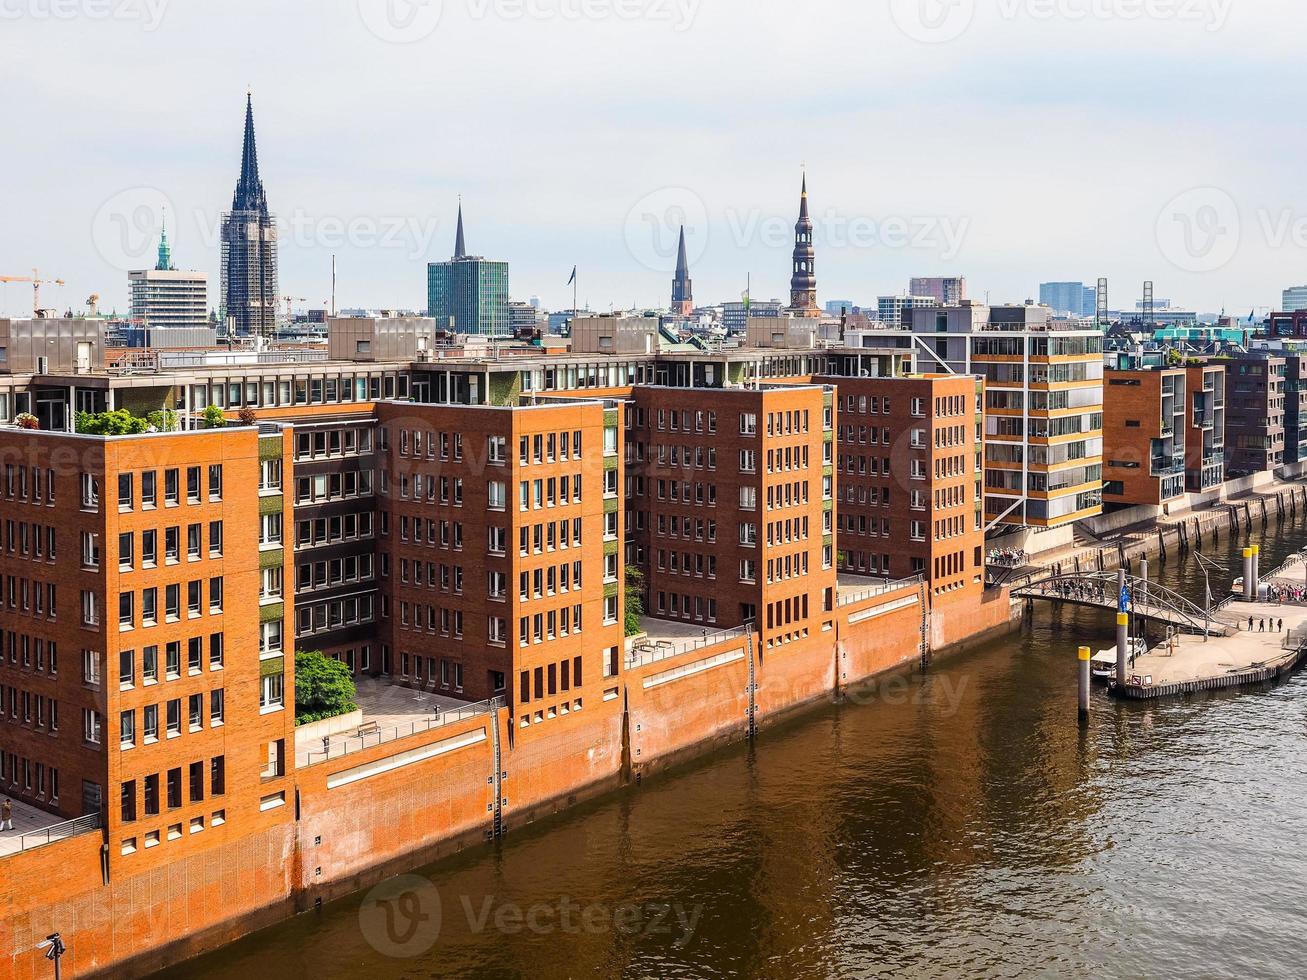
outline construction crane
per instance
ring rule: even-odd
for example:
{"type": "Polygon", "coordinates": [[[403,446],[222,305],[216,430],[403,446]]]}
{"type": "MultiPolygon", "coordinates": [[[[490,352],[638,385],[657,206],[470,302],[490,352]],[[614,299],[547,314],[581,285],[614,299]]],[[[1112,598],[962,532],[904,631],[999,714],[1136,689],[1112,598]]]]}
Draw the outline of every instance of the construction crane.
{"type": "Polygon", "coordinates": [[[292,319],[292,309],[291,304],[294,302],[308,302],[308,299],[304,297],[283,296],[282,299],[285,304],[285,320],[288,324],[292,319]]]}
{"type": "Polygon", "coordinates": [[[0,276],[0,283],[21,282],[29,282],[33,284],[33,316],[41,319],[45,314],[40,302],[40,285],[45,284],[64,286],[64,279],[52,279],[42,280],[37,269],[32,269],[32,276],[0,276]]]}

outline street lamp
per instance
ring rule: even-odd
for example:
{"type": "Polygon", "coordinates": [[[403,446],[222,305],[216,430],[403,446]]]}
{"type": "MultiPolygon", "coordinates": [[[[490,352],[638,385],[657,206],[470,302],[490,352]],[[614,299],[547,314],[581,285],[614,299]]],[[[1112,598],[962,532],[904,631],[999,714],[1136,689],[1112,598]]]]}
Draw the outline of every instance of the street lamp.
{"type": "Polygon", "coordinates": [[[66,947],[61,938],[60,933],[56,932],[51,934],[43,941],[37,945],[36,949],[44,949],[46,959],[53,961],[55,980],[61,980],[61,969],[60,960],[66,951],[66,947]]]}
{"type": "Polygon", "coordinates": [[[1205,581],[1206,601],[1204,610],[1205,616],[1205,625],[1204,642],[1207,641],[1210,628],[1211,609],[1213,602],[1213,597],[1210,587],[1209,567],[1225,572],[1229,570],[1215,561],[1206,557],[1200,552],[1194,552],[1195,556],[1203,572],[1205,581]]]}

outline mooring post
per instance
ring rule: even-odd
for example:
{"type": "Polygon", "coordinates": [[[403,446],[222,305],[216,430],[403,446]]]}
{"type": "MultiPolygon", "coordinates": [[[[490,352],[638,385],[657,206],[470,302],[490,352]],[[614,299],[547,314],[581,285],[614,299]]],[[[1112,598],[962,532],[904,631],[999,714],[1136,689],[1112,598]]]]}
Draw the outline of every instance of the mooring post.
{"type": "Polygon", "coordinates": [[[1254,553],[1252,547],[1243,548],[1244,572],[1244,599],[1249,602],[1255,601],[1256,595],[1254,581],[1254,553]]]}
{"type": "Polygon", "coordinates": [[[1091,652],[1089,647],[1082,645],[1079,649],[1079,684],[1078,688],[1079,702],[1079,718],[1082,725],[1086,723],[1090,716],[1091,678],[1091,652]]]}
{"type": "Polygon", "coordinates": [[[1125,569],[1121,567],[1118,571],[1117,582],[1118,603],[1117,626],[1117,683],[1124,688],[1127,682],[1128,658],[1128,636],[1129,616],[1127,611],[1123,608],[1126,586],[1126,574],[1125,569]]]}

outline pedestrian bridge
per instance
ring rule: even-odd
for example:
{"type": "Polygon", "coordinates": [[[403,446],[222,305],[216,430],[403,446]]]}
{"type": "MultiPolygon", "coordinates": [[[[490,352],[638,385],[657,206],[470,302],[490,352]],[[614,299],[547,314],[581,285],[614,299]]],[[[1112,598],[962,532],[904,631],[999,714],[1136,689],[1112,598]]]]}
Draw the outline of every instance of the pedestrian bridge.
{"type": "MultiPolygon", "coordinates": [[[[1233,621],[1219,617],[1216,610],[1206,610],[1175,592],[1155,582],[1127,575],[1125,581],[1129,597],[1129,611],[1135,616],[1199,635],[1227,636],[1237,628],[1233,621]]],[[[1118,612],[1120,599],[1117,572],[1086,571],[1080,573],[1031,578],[1025,584],[1012,587],[1011,596],[1032,601],[1046,601],[1096,608],[1111,612],[1118,612]]]]}

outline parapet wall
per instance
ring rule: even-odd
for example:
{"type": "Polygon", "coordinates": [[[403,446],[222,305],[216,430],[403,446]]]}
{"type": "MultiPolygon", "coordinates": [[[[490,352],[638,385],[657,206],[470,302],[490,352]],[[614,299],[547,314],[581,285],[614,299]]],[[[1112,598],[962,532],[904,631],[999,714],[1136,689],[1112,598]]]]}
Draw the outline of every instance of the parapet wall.
{"type": "Polygon", "coordinates": [[[230,824],[209,850],[156,870],[101,883],[101,833],[92,833],[0,860],[0,978],[48,977],[49,965],[34,945],[52,931],[60,931],[67,946],[63,976],[136,975],[169,965],[493,835],[497,818],[505,831],[713,746],[740,739],[804,705],[880,673],[921,661],[923,637],[934,648],[1008,626],[1011,606],[1005,591],[987,594],[985,601],[941,603],[927,615],[925,587],[914,584],[834,609],[824,630],[763,650],[757,634],[738,630],[717,643],[628,667],[616,696],[543,726],[510,731],[507,711],[488,712],[294,771],[295,792],[276,826],[243,836],[230,824]]]}

